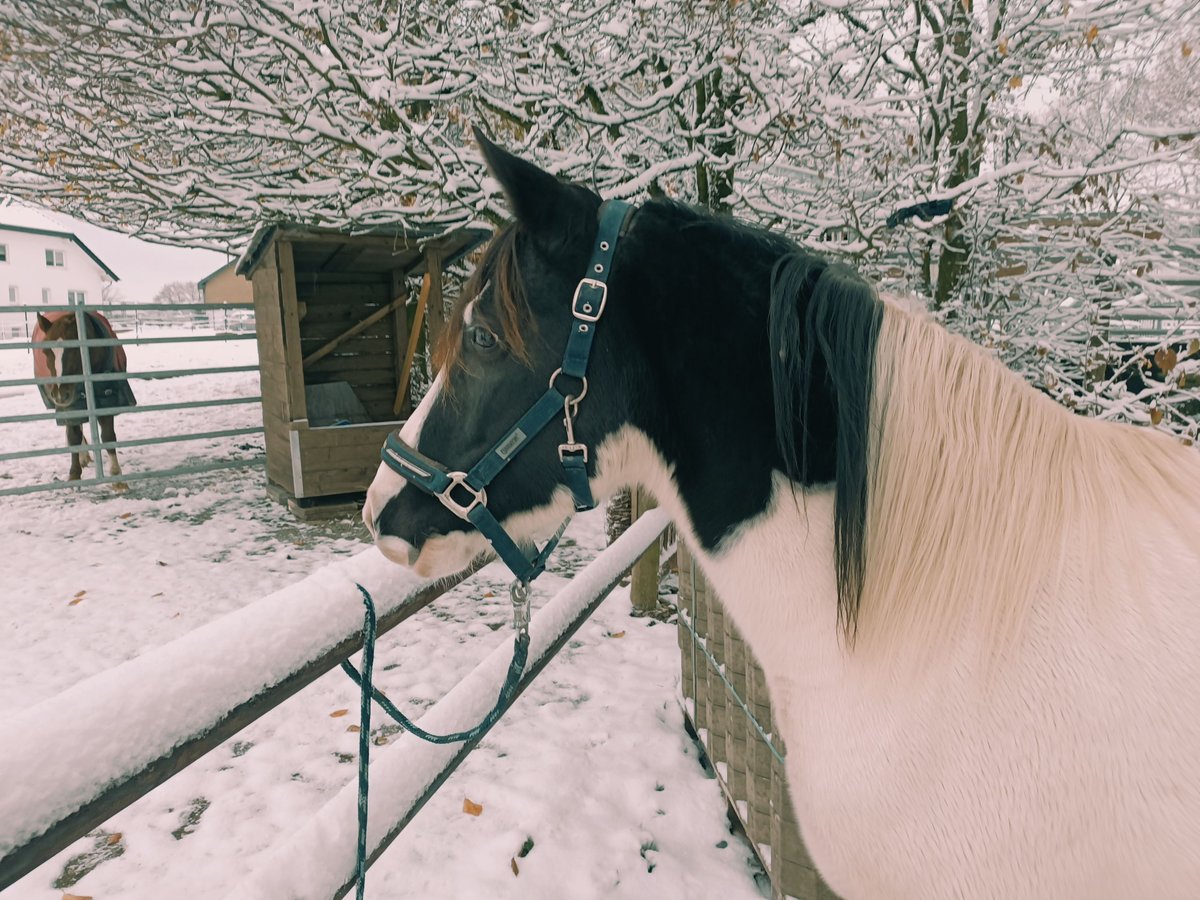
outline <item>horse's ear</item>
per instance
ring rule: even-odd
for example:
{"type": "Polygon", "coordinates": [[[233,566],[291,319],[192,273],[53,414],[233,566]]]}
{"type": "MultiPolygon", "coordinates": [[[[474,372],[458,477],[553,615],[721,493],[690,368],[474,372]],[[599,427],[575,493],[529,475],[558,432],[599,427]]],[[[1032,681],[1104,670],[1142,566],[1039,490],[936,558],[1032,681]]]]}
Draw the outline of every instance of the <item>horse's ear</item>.
{"type": "Polygon", "coordinates": [[[51,321],[45,317],[45,315],[39,312],[37,315],[37,322],[39,328],[43,334],[47,333],[51,327],[51,321]]]}
{"type": "Polygon", "coordinates": [[[563,242],[589,221],[600,202],[600,198],[581,186],[567,184],[536,166],[511,154],[491,141],[478,127],[473,127],[473,133],[488,169],[500,184],[515,217],[527,231],[544,244],[550,246],[563,242]]]}

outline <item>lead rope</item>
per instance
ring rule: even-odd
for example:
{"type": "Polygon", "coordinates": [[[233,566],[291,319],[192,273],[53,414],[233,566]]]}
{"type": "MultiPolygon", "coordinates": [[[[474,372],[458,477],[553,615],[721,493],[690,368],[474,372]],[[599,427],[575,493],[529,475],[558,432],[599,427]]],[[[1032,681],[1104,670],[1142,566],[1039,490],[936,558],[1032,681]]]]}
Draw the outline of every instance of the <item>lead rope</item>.
{"type": "MultiPolygon", "coordinates": [[[[355,875],[357,900],[363,900],[366,880],[371,700],[378,702],[382,709],[407,731],[421,739],[434,744],[444,744],[475,741],[493,726],[513,699],[527,662],[529,646],[530,602],[530,582],[517,579],[510,584],[509,589],[513,610],[513,625],[515,632],[513,656],[495,705],[478,725],[468,730],[446,735],[437,735],[422,729],[397,708],[385,695],[373,686],[372,677],[377,626],[377,617],[372,597],[367,589],[356,583],[365,607],[363,632],[362,669],[361,673],[347,660],[341,663],[342,668],[360,688],[359,758],[358,769],[358,832],[355,875]]],[[[550,555],[556,547],[568,523],[567,518],[533,560],[535,573],[542,571],[550,555]]]]}
{"type": "Polygon", "coordinates": [[[405,729],[421,739],[434,744],[444,744],[475,741],[494,725],[510,702],[520,682],[528,658],[530,609],[528,584],[517,580],[510,585],[516,634],[512,659],[495,705],[479,724],[469,730],[443,735],[434,734],[421,728],[404,714],[381,692],[372,685],[377,618],[371,594],[361,585],[356,584],[365,605],[362,669],[361,674],[348,660],[342,662],[342,669],[361,687],[358,780],[358,833],[356,863],[356,900],[363,900],[366,880],[371,698],[380,704],[382,709],[405,729]]]}

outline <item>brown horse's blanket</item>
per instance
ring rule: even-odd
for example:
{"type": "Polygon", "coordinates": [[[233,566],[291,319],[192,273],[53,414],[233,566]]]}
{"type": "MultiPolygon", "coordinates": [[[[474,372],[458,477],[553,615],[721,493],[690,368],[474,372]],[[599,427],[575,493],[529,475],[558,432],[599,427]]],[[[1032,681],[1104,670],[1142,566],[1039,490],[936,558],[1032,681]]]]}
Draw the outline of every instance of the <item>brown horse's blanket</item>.
{"type": "MultiPolygon", "coordinates": [[[[136,400],[127,379],[94,381],[94,396],[97,409],[117,408],[136,405],[136,400]]],[[[127,371],[127,360],[124,348],[118,345],[103,348],[103,362],[100,366],[93,365],[94,374],[122,373],[127,371]]],[[[116,339],[116,334],[108,320],[101,313],[89,311],[86,315],[90,322],[88,336],[116,339]]],[[[51,377],[44,353],[34,351],[34,377],[45,378],[51,377]]],[[[69,410],[83,410],[87,408],[86,397],[81,384],[79,394],[69,410]]],[[[55,405],[50,397],[45,385],[38,385],[46,409],[56,409],[55,405]]],[[[52,322],[73,313],[67,311],[45,312],[45,317],[52,322]]],[[[45,335],[39,325],[35,327],[32,337],[34,344],[44,341],[45,335]]],[[[57,418],[58,425],[78,424],[85,420],[77,418],[57,418]]]]}

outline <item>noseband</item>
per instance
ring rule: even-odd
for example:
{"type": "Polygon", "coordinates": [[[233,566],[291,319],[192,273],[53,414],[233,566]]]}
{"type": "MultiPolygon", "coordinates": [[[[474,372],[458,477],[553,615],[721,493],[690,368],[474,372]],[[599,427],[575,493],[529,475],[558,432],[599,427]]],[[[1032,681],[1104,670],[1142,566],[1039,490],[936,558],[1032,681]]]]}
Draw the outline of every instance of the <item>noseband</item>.
{"type": "Polygon", "coordinates": [[[436,497],[447,509],[476,528],[515,575],[514,601],[518,592],[528,593],[528,584],[542,573],[563,528],[540,550],[528,555],[502,526],[487,505],[486,488],[514,457],[562,411],[565,439],[557,448],[565,483],[572,493],[576,512],[595,507],[587,475],[588,447],[576,440],[573,423],[587,391],[586,373],[596,326],[607,304],[608,280],[617,242],[634,207],[620,200],[608,200],[600,207],[598,232],[587,270],[575,289],[571,305],[574,322],[560,366],[551,376],[547,390],[532,406],[468,471],[453,471],[406,444],[396,431],[388,435],[381,454],[383,462],[406,480],[436,497]],[[558,385],[564,375],[581,383],[579,394],[571,394],[558,385]]]}

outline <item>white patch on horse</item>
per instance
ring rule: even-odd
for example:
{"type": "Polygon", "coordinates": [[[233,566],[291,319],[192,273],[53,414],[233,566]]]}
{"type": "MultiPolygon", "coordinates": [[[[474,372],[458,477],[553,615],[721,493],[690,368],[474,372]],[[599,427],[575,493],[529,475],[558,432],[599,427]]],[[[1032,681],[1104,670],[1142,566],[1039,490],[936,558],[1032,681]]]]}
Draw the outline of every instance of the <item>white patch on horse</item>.
{"type": "Polygon", "coordinates": [[[463,311],[463,319],[465,327],[471,327],[474,323],[474,311],[479,298],[474,298],[466,304],[463,311]]]}
{"type": "MultiPolygon", "coordinates": [[[[376,524],[378,517],[390,499],[399,493],[408,482],[386,464],[381,462],[374,478],[368,490],[362,513],[363,522],[373,537],[377,535],[376,524]]],[[[432,385],[400,430],[400,438],[411,447],[418,449],[421,429],[445,382],[444,372],[439,371],[432,385]]],[[[394,548],[393,552],[406,556],[394,548]]]]}
{"type": "Polygon", "coordinates": [[[62,361],[65,350],[57,346],[49,348],[49,352],[51,359],[51,375],[60,376],[63,374],[63,368],[62,361]]]}

